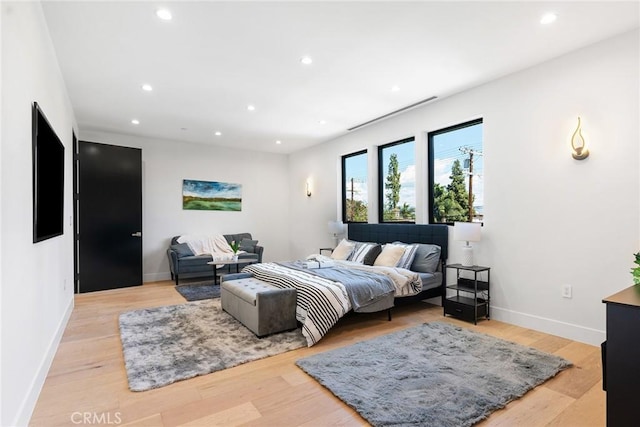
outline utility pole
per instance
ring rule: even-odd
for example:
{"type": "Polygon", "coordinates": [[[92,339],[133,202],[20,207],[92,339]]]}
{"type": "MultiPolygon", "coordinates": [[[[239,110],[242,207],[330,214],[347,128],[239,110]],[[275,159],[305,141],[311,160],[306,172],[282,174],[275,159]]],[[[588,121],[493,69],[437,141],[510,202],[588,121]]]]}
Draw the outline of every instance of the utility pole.
{"type": "Polygon", "coordinates": [[[350,189],[347,189],[347,193],[350,193],[350,200],[351,202],[347,211],[347,220],[352,221],[355,214],[355,202],[354,197],[355,193],[357,193],[360,191],[355,190],[354,185],[355,181],[353,177],[351,178],[350,179],[350,189]]]}
{"type": "Polygon", "coordinates": [[[469,216],[469,222],[472,222],[473,218],[473,194],[472,190],[473,178],[473,160],[474,152],[470,150],[469,155],[469,188],[468,195],[469,201],[468,199],[469,212],[468,210],[469,216]]]}
{"type": "Polygon", "coordinates": [[[467,160],[468,160],[468,172],[469,176],[468,193],[468,204],[469,208],[468,213],[468,218],[469,222],[473,221],[474,212],[473,205],[473,168],[474,154],[482,155],[482,151],[475,151],[469,147],[465,146],[459,148],[460,152],[469,155],[469,159],[467,159],[465,159],[465,164],[467,160]]]}
{"type": "Polygon", "coordinates": [[[348,215],[348,220],[352,221],[353,220],[354,212],[354,191],[355,193],[354,186],[354,179],[353,176],[350,180],[350,185],[351,189],[347,191],[351,193],[350,201],[351,199],[350,208],[351,212],[348,215]]]}
{"type": "Polygon", "coordinates": [[[349,191],[351,194],[351,201],[353,204],[354,200],[354,195],[355,191],[354,186],[354,178],[352,178],[350,179],[351,189],[349,191]]]}

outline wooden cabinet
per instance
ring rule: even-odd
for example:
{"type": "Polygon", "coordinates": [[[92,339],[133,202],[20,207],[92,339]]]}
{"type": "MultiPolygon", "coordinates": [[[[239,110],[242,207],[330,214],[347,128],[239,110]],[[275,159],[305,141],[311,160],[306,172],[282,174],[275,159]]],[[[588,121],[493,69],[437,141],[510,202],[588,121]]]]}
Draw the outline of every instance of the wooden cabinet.
{"type": "Polygon", "coordinates": [[[640,399],[640,285],[635,285],[602,300],[606,305],[606,327],[607,339],[603,346],[603,386],[606,390],[607,420],[607,427],[637,426],[640,413],[637,406],[640,399]]]}

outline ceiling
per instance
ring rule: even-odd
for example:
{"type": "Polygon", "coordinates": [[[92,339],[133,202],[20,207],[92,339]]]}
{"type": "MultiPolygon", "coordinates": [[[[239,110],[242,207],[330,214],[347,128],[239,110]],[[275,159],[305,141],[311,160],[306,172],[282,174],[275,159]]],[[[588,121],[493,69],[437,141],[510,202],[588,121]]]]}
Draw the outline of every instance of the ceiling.
{"type": "Polygon", "coordinates": [[[124,1],[102,2],[44,1],[43,9],[80,131],[103,131],[287,154],[347,133],[347,129],[435,95],[435,101],[639,26],[639,2],[354,2],[248,2],[124,1]],[[550,10],[558,15],[553,24],[542,25],[539,19],[550,10]],[[156,15],[157,8],[168,8],[174,18],[163,22],[156,15]],[[300,60],[307,54],[314,62],[304,66],[300,60]],[[141,89],[142,84],[151,84],[152,92],[141,89]]]}

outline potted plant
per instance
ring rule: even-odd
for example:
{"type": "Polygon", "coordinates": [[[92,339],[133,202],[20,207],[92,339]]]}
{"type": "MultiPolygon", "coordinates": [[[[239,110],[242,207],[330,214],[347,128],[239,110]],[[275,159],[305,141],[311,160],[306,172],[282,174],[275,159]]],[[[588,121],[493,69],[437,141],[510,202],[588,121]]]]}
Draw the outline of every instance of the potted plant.
{"type": "Polygon", "coordinates": [[[240,245],[235,240],[230,243],[230,246],[233,252],[233,261],[237,261],[238,259],[238,252],[240,248],[240,245]]]}
{"type": "Polygon", "coordinates": [[[635,264],[638,266],[632,269],[631,268],[631,272],[633,277],[634,284],[640,284],[640,252],[637,253],[633,255],[635,255],[635,264]]]}

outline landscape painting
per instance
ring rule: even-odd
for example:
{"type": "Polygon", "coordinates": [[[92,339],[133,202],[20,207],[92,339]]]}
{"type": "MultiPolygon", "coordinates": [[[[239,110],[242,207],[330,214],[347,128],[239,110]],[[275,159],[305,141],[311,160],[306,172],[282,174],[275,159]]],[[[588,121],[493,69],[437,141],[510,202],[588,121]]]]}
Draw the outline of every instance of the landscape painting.
{"type": "Polygon", "coordinates": [[[242,185],[231,183],[190,180],[185,179],[183,182],[183,210],[210,210],[233,211],[241,211],[242,197],[242,185]]]}

